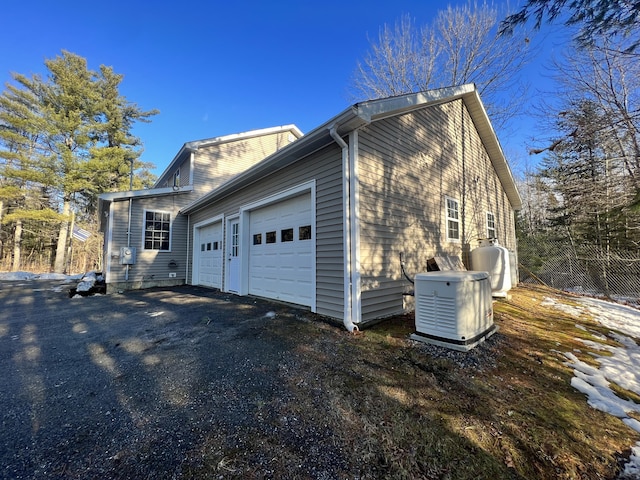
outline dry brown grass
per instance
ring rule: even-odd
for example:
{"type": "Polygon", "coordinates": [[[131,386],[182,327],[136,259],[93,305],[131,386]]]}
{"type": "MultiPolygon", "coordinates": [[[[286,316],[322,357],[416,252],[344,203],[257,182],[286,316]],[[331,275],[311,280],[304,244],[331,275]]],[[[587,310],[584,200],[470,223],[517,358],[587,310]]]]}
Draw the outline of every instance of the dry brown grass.
{"type": "MultiPolygon", "coordinates": [[[[194,476],[209,474],[223,478],[338,478],[457,479],[615,479],[621,455],[639,438],[618,419],[588,407],[585,396],[571,387],[572,372],[561,353],[581,349],[580,359],[588,360],[588,349],[577,338],[592,338],[589,332],[576,327],[576,322],[604,335],[606,329],[588,318],[577,319],[541,303],[546,296],[570,303],[573,298],[545,288],[529,287],[513,289],[511,299],[495,303],[495,319],[500,329],[483,348],[488,359],[480,368],[467,368],[445,358],[435,358],[407,338],[414,329],[412,316],[396,317],[353,336],[327,323],[315,321],[275,322],[268,327],[271,335],[293,337],[291,360],[282,366],[282,376],[290,395],[278,405],[264,405],[264,415],[270,411],[277,433],[254,432],[241,449],[232,449],[213,438],[201,451],[202,468],[192,472],[194,476]],[[329,475],[323,464],[313,469],[296,470],[292,465],[320,461],[323,451],[335,457],[336,466],[329,475]],[[300,449],[281,439],[293,418],[302,433],[300,449]],[[267,472],[255,458],[271,458],[267,472]],[[317,442],[316,450],[309,451],[309,442],[317,442]]],[[[629,392],[628,399],[640,400],[629,392]]]]}

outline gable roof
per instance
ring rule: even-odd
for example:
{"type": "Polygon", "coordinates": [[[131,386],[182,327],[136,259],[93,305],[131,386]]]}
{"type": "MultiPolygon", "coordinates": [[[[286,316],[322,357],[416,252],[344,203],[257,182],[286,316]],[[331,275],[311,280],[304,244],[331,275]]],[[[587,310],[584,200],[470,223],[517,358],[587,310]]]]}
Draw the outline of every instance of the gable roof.
{"type": "Polygon", "coordinates": [[[474,84],[466,84],[461,86],[444,88],[362,102],[353,105],[297,140],[271,155],[255,165],[182,209],[182,213],[189,214],[205,207],[208,203],[225,197],[238,189],[254,183],[266,175],[286,167],[301,158],[330,144],[335,141],[331,134],[332,129],[341,137],[360,127],[382,119],[407,113],[419,109],[462,99],[466,106],[510,202],[514,209],[520,209],[523,204],[502,149],[474,84]]]}
{"type": "Polygon", "coordinates": [[[196,152],[199,148],[245,140],[252,138],[285,132],[289,132],[298,139],[302,137],[303,133],[294,124],[286,125],[254,130],[250,131],[205,139],[186,142],[158,178],[153,188],[157,188],[167,174],[173,170],[175,166],[180,164],[188,158],[191,152],[196,152]]]}

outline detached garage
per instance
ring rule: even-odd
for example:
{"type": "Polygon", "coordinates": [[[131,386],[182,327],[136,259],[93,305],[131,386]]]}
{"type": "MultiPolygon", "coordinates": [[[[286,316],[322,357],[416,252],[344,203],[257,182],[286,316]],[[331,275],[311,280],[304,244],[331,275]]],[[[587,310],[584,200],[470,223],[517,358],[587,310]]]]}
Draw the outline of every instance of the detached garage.
{"type": "Polygon", "coordinates": [[[522,204],[509,168],[474,85],[460,86],[364,102],[353,106],[182,209],[192,225],[188,248],[191,253],[186,282],[214,287],[241,295],[254,295],[304,306],[321,315],[341,319],[349,332],[379,318],[413,309],[405,294],[411,287],[402,273],[400,258],[404,258],[407,272],[426,271],[426,260],[431,256],[453,255],[461,258],[475,246],[471,242],[486,236],[490,217],[492,231],[503,246],[515,250],[514,210],[522,204]],[[451,218],[451,204],[456,205],[456,218],[451,218]]]}

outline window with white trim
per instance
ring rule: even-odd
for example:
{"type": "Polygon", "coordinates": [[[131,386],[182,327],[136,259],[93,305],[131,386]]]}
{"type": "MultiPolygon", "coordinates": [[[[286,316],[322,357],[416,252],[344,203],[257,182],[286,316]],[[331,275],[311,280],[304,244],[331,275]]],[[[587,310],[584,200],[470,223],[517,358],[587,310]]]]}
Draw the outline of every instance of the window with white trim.
{"type": "Polygon", "coordinates": [[[178,187],[180,186],[180,168],[179,168],[174,172],[173,177],[173,185],[171,186],[178,187]]]}
{"type": "Polygon", "coordinates": [[[454,241],[460,241],[460,225],[459,204],[458,200],[449,197],[445,197],[446,203],[446,228],[447,240],[454,241]]]}
{"type": "Polygon", "coordinates": [[[491,239],[496,238],[496,228],[495,215],[491,212],[487,212],[486,216],[487,220],[487,238],[491,239]]]}
{"type": "Polygon", "coordinates": [[[170,251],[171,222],[170,219],[171,215],[167,212],[155,211],[145,211],[144,240],[144,249],[149,250],[170,251]]]}

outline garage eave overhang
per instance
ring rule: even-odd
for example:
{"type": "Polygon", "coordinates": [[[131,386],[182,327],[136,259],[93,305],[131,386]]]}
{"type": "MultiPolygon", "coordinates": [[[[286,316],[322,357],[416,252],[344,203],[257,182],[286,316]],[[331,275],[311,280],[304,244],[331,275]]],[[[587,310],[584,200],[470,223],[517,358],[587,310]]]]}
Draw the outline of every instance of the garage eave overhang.
{"type": "Polygon", "coordinates": [[[100,194],[98,198],[101,201],[115,201],[126,200],[130,198],[146,198],[170,195],[184,194],[193,191],[193,186],[187,186],[179,187],[169,187],[149,189],[125,191],[100,194]]]}

